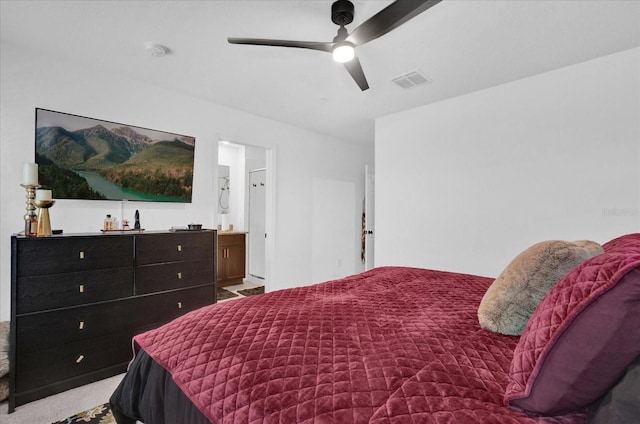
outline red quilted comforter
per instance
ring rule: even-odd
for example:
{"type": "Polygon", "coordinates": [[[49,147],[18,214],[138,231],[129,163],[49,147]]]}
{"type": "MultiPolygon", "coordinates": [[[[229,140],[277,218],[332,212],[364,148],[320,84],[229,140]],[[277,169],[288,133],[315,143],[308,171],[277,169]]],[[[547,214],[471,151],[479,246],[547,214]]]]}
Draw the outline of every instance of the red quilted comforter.
{"type": "Polygon", "coordinates": [[[491,333],[479,327],[476,308],[492,280],[484,277],[411,268],[385,267],[335,281],[221,303],[194,311],[164,326],[137,336],[134,341],[170,373],[177,384],[193,403],[214,423],[581,423],[585,415],[577,414],[551,418],[533,419],[512,411],[503,405],[503,397],[508,381],[508,370],[518,338],[491,333]]]}

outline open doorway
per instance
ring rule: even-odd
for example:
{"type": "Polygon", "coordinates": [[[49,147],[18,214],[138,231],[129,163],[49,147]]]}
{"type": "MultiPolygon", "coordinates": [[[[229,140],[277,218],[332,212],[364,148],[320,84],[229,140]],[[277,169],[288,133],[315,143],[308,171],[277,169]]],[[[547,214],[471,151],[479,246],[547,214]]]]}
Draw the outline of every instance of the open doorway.
{"type": "Polygon", "coordinates": [[[265,254],[267,233],[266,232],[266,168],[259,168],[257,169],[249,170],[248,199],[248,221],[249,225],[248,242],[248,261],[247,274],[250,281],[257,282],[256,280],[265,280],[266,270],[265,254]]]}
{"type": "MultiPolygon", "coordinates": [[[[232,236],[244,240],[244,257],[242,282],[249,286],[264,286],[267,292],[268,287],[273,246],[274,215],[273,210],[275,189],[273,171],[275,158],[272,149],[222,141],[218,144],[218,182],[217,186],[218,208],[219,245],[232,236]]],[[[232,250],[228,249],[218,254],[219,270],[223,271],[232,250]]],[[[225,277],[221,279],[219,274],[220,286],[225,287],[225,277]]],[[[229,289],[235,289],[238,278],[237,274],[233,281],[234,285],[229,289]]]]}

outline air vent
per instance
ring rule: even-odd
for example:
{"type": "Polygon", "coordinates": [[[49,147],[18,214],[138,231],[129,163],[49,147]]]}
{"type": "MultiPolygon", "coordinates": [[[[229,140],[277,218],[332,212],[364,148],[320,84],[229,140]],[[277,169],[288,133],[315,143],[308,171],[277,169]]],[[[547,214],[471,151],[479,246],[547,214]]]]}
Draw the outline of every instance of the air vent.
{"type": "Polygon", "coordinates": [[[404,89],[412,88],[432,81],[424,75],[420,70],[415,70],[397,77],[393,78],[393,82],[404,89]]]}
{"type": "Polygon", "coordinates": [[[160,57],[165,55],[169,53],[169,49],[165,46],[159,44],[151,43],[153,42],[149,42],[145,43],[145,48],[148,53],[152,56],[156,57],[160,57]]]}

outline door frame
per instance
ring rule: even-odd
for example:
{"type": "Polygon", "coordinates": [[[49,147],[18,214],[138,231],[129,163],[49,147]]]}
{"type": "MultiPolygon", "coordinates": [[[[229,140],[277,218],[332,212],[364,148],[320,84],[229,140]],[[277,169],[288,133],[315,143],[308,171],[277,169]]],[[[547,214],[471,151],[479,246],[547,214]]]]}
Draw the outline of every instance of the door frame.
{"type": "Polygon", "coordinates": [[[364,224],[362,228],[365,248],[364,263],[364,267],[365,271],[369,270],[375,267],[375,182],[375,174],[373,168],[366,163],[364,172],[365,176],[364,203],[363,207],[364,211],[364,224]]]}
{"type": "MultiPolygon", "coordinates": [[[[265,193],[265,231],[267,235],[265,245],[265,278],[263,282],[265,287],[265,291],[269,291],[269,287],[271,283],[274,270],[276,239],[277,234],[276,229],[276,180],[276,166],[277,146],[269,147],[234,141],[229,141],[225,140],[228,144],[260,149],[265,151],[266,186],[265,193]]],[[[216,174],[214,192],[218,193],[218,179],[216,174]]],[[[223,139],[218,140],[217,159],[219,156],[219,146],[223,139]]],[[[247,259],[246,264],[248,277],[248,265],[249,261],[247,259]]],[[[214,212],[214,216],[217,216],[217,206],[214,212]]],[[[215,172],[217,173],[217,166],[215,172]]]]}

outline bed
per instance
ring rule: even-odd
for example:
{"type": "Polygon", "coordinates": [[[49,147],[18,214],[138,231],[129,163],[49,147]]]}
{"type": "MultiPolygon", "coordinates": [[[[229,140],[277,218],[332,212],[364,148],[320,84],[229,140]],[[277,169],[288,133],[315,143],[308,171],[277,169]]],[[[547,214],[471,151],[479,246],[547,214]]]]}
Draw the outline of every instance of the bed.
{"type": "Polygon", "coordinates": [[[585,423],[616,401],[610,399],[615,388],[624,396],[634,395],[626,376],[635,376],[634,361],[640,353],[640,234],[629,234],[609,242],[553,284],[536,307],[521,335],[502,334],[483,328],[479,322],[479,306],[499,279],[451,272],[404,267],[383,267],[335,281],[263,294],[201,308],[156,329],[136,336],[133,341],[134,360],[109,402],[118,424],[211,423],[585,423]],[[572,370],[575,389],[552,381],[559,367],[573,368],[581,359],[567,356],[566,348],[603,351],[589,356],[583,368],[572,370]],[[575,398],[544,406],[545,383],[564,393],[580,392],[588,384],[586,369],[595,369],[598,388],[590,387],[575,398]],[[613,310],[626,309],[621,317],[607,318],[613,335],[595,344],[589,328],[603,319],[595,313],[613,310]],[[564,340],[579,330],[583,338],[564,340]],[[564,363],[553,354],[561,351],[564,363]],[[598,405],[608,396],[607,406],[598,405]],[[533,395],[542,391],[542,401],[533,395]]]}

